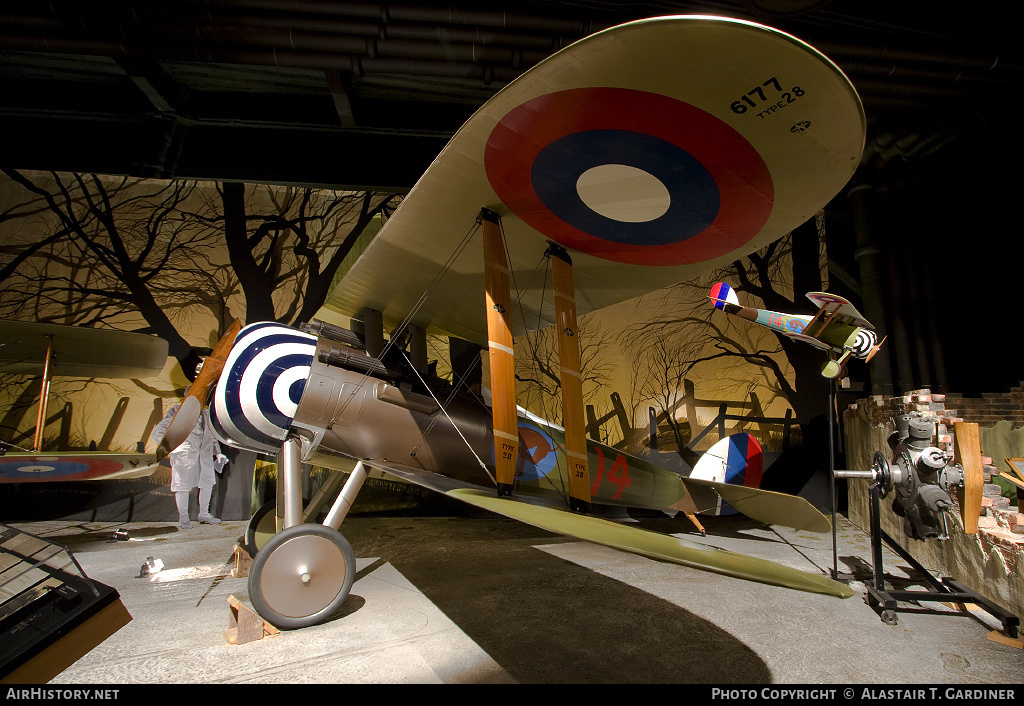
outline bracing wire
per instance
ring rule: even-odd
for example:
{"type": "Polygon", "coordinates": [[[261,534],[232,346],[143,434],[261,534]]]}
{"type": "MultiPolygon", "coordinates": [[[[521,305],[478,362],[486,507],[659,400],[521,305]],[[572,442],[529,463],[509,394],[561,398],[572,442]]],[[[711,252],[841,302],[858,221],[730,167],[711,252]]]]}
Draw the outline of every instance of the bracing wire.
{"type": "MultiPolygon", "coordinates": [[[[524,331],[530,331],[529,326],[526,320],[526,313],[522,301],[528,288],[532,284],[543,263],[543,271],[541,299],[537,309],[537,321],[536,330],[540,330],[543,317],[544,302],[546,297],[549,265],[550,259],[546,253],[542,257],[533,270],[524,289],[520,289],[516,280],[514,268],[511,267],[511,259],[503,226],[499,225],[501,232],[501,238],[512,279],[512,283],[516,293],[516,307],[523,322],[524,331]]],[[[566,502],[568,502],[568,491],[564,484],[564,480],[561,488],[557,487],[549,477],[544,477],[551,485],[552,489],[559,493],[566,502]]],[[[543,395],[540,395],[540,401],[545,417],[551,416],[544,399],[543,395]]],[[[567,477],[567,469],[560,469],[566,473],[559,472],[559,478],[567,477]]]]}
{"type": "Polygon", "coordinates": [[[449,416],[444,406],[437,397],[428,385],[420,373],[412,364],[404,350],[399,349],[406,361],[426,388],[433,399],[439,405],[440,411],[444,414],[472,454],[481,468],[486,473],[493,483],[497,486],[496,480],[484,463],[476,453],[453,419],[449,416]]]}
{"type": "MultiPolygon", "coordinates": [[[[378,357],[382,360],[392,347],[396,345],[396,341],[437,286],[453,265],[479,228],[479,222],[468,229],[466,234],[447,259],[400,325],[396,328],[378,357]]],[[[361,386],[370,376],[370,372],[366,370],[357,384],[361,386]]],[[[343,413],[352,399],[346,400],[339,413],[343,413]]]]}
{"type": "MultiPolygon", "coordinates": [[[[469,228],[461,241],[455,248],[398,327],[395,328],[380,354],[380,358],[384,357],[392,347],[396,347],[402,355],[409,367],[413,371],[455,429],[473,455],[477,462],[495,485],[496,481],[456,424],[448,414],[444,404],[439,400],[418,370],[413,366],[406,353],[396,342],[469,243],[479,228],[479,220],[469,228]]],[[[414,448],[413,456],[434,423],[433,421],[414,448]]],[[[369,372],[365,372],[359,384],[369,378],[369,372]]],[[[458,388],[453,388],[453,396],[458,388]]],[[[468,375],[468,369],[462,379],[468,375]]],[[[454,398],[450,396],[448,401],[454,398]]]]}
{"type": "MultiPolygon", "coordinates": [[[[438,403],[442,411],[445,405],[450,404],[454,399],[463,386],[470,373],[475,369],[479,359],[467,368],[453,386],[445,400],[444,404],[438,403]]],[[[430,422],[413,448],[409,455],[415,456],[418,450],[439,419],[436,412],[430,422]]]]}

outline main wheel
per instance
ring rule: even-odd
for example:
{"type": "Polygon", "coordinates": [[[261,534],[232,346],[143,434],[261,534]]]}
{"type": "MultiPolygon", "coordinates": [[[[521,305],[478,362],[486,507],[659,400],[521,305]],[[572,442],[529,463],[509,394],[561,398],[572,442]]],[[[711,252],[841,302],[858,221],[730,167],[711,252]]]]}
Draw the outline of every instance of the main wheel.
{"type": "Polygon", "coordinates": [[[842,376],[844,369],[837,361],[831,360],[822,365],[821,372],[822,376],[832,380],[842,376]]]}
{"type": "Polygon", "coordinates": [[[279,629],[296,629],[311,626],[326,620],[338,610],[349,595],[355,574],[355,558],[349,543],[337,530],[317,524],[303,524],[286,529],[270,538],[258,552],[249,570],[248,587],[250,601],[258,614],[279,629]]]}

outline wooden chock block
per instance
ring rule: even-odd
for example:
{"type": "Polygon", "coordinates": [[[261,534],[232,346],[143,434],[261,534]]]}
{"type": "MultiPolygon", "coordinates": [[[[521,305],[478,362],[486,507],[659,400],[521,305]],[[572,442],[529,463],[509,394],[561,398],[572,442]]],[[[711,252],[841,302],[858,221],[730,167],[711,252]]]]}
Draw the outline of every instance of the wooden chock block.
{"type": "Polygon", "coordinates": [[[246,549],[236,544],[234,549],[235,559],[235,565],[231,572],[232,578],[248,577],[249,568],[252,562],[252,558],[246,549]]]}
{"type": "Polygon", "coordinates": [[[961,611],[976,612],[980,610],[979,606],[973,603],[963,603],[943,602],[939,602],[944,606],[953,610],[961,611]]]}
{"type": "Polygon", "coordinates": [[[262,639],[269,636],[275,636],[279,634],[279,630],[265,621],[255,612],[232,595],[229,595],[227,599],[230,611],[229,626],[224,632],[224,637],[229,644],[242,644],[262,639]]]}
{"type": "Polygon", "coordinates": [[[1024,649],[1024,639],[1019,634],[1017,638],[1011,638],[1005,635],[1001,632],[997,630],[993,630],[987,636],[988,640],[1019,649],[1024,649]]]}

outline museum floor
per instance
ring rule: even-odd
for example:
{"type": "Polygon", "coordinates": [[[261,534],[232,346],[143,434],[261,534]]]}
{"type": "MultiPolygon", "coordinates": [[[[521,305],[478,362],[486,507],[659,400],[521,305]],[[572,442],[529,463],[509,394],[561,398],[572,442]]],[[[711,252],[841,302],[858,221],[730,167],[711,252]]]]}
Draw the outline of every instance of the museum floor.
{"type": "MultiPolygon", "coordinates": [[[[862,584],[853,580],[854,596],[845,600],[748,582],[662,563],[553,535],[516,522],[490,517],[349,517],[341,527],[356,553],[358,576],[341,613],[328,623],[239,645],[228,644],[223,634],[229,623],[228,595],[248,602],[247,578],[231,578],[235,548],[246,523],[228,522],[182,530],[174,523],[33,522],[13,525],[68,547],[91,578],[116,588],[134,620],[50,682],[56,684],[219,683],[507,683],[904,684],[1018,684],[1024,669],[1024,651],[986,639],[997,623],[985,613],[956,612],[937,602],[906,607],[895,626],[886,625],[866,603],[862,584]],[[164,570],[141,578],[141,565],[151,556],[163,560],[164,570]],[[128,541],[113,540],[116,528],[128,531],[128,541]]],[[[741,518],[710,518],[706,540],[691,534],[687,538],[825,573],[834,565],[831,536],[765,528],[741,518]]],[[[837,547],[840,571],[866,578],[870,557],[868,536],[840,516],[837,547]]],[[[689,532],[684,520],[651,519],[640,524],[661,531],[689,532]]],[[[886,573],[905,578],[904,563],[886,550],[886,573]]]]}

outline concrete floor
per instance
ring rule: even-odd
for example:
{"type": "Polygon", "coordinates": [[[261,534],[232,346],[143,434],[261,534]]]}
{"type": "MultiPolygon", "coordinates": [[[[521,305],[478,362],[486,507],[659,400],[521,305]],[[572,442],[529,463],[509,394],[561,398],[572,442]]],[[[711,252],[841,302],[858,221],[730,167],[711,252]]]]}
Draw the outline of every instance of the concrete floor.
{"type": "MultiPolygon", "coordinates": [[[[349,517],[341,528],[357,555],[357,581],[339,614],[324,624],[241,645],[229,645],[222,634],[229,624],[229,594],[248,603],[247,578],[232,578],[233,549],[246,527],[241,521],[182,530],[174,523],[34,522],[14,526],[68,547],[90,577],[117,589],[134,620],[53,680],[54,684],[231,683],[515,683],[888,684],[1019,684],[1024,670],[1024,650],[986,639],[1000,625],[985,613],[957,611],[938,603],[907,604],[896,626],[886,625],[866,603],[862,583],[853,580],[854,597],[840,599],[748,582],[647,559],[554,535],[492,514],[473,517],[349,517]],[[164,571],[142,578],[139,570],[149,555],[164,561],[164,571]],[[112,540],[114,529],[127,530],[130,541],[112,540]]],[[[766,527],[735,516],[707,520],[708,538],[690,534],[685,520],[648,519],[640,525],[824,574],[834,565],[831,536],[766,527]]],[[[866,579],[870,560],[869,537],[840,516],[837,547],[840,571],[866,579]]],[[[909,576],[904,562],[885,550],[885,570],[895,578],[909,576]]]]}

